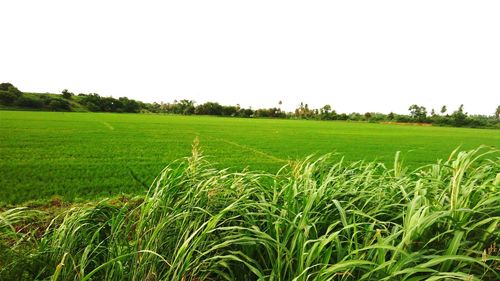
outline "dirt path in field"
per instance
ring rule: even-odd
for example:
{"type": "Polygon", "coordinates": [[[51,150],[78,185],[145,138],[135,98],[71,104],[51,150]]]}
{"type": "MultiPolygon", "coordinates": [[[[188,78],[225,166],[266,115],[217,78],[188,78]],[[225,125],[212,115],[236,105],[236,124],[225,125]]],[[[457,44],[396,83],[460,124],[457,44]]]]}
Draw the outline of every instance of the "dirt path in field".
{"type": "Polygon", "coordinates": [[[114,127],[110,124],[108,122],[100,121],[98,121],[110,130],[114,130],[114,127]]]}
{"type": "Polygon", "coordinates": [[[277,157],[270,154],[257,149],[253,147],[241,144],[235,142],[220,138],[218,138],[210,136],[202,136],[205,137],[210,138],[214,140],[226,143],[237,147],[246,150],[250,151],[254,153],[279,162],[288,162],[288,160],[280,158],[277,157]]]}

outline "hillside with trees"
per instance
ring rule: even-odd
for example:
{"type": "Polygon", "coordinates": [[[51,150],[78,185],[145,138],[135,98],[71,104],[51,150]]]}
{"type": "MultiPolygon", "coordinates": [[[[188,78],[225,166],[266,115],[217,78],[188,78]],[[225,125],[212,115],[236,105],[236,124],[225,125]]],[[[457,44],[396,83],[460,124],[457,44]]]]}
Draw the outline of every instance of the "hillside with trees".
{"type": "Polygon", "coordinates": [[[424,106],[414,104],[408,107],[409,114],[397,114],[392,112],[387,114],[375,112],[354,113],[338,113],[328,104],[316,109],[310,108],[308,104],[303,102],[292,112],[286,112],[281,109],[281,100],[278,107],[254,109],[250,108],[243,108],[238,105],[222,105],[217,102],[207,102],[199,104],[192,100],[185,99],[164,103],[146,103],[124,97],[115,98],[102,96],[96,93],[82,94],[75,94],[65,89],[60,94],[38,93],[24,93],[10,83],[0,83],[0,109],[22,110],[67,111],[90,112],[141,113],[153,113],[191,115],[206,115],[230,117],[257,118],[307,119],[316,120],[332,120],[421,124],[430,124],[440,126],[469,127],[476,128],[493,128],[500,129],[500,105],[492,110],[493,115],[471,115],[466,112],[463,105],[453,111],[449,112],[447,106],[443,105],[437,114],[436,109],[431,109],[430,114],[424,106]]]}

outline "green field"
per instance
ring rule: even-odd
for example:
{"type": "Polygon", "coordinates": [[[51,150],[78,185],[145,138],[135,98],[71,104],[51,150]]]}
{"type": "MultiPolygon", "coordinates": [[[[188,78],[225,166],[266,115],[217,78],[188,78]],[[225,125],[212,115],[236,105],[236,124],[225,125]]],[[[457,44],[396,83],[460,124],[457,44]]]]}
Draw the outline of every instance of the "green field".
{"type": "Polygon", "coordinates": [[[452,150],[459,146],[466,150],[483,144],[497,147],[500,142],[500,130],[408,126],[349,122],[251,119],[188,116],[93,113],[75,113],[0,111],[0,203],[19,203],[61,195],[65,200],[88,199],[116,195],[120,193],[141,193],[146,191],[142,183],[149,184],[165,165],[176,159],[189,155],[193,139],[198,136],[204,153],[221,167],[229,167],[234,170],[248,168],[274,172],[290,159],[297,159],[312,154],[319,155],[336,151],[350,161],[363,159],[381,161],[391,166],[396,151],[401,151],[406,165],[414,167],[433,162],[437,159],[447,157],[452,150]]]}

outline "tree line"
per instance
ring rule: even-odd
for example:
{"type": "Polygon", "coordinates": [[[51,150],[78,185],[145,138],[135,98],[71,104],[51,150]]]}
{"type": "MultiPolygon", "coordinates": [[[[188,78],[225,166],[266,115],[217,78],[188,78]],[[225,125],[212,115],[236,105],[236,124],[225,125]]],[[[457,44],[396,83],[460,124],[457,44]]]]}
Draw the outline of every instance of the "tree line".
{"type": "Polygon", "coordinates": [[[39,94],[35,94],[23,93],[16,87],[10,83],[0,83],[0,105],[9,106],[32,109],[42,109],[56,111],[71,111],[71,105],[69,101],[63,96],[57,95],[39,94]]]}
{"type": "Polygon", "coordinates": [[[292,112],[286,112],[281,109],[282,102],[280,100],[277,107],[255,109],[249,108],[244,108],[239,105],[222,105],[216,102],[207,102],[199,104],[192,100],[184,99],[166,103],[146,103],[123,97],[117,98],[101,96],[95,93],[77,95],[65,89],[60,95],[48,94],[25,94],[9,83],[0,83],[0,104],[7,106],[58,111],[71,111],[77,105],[93,112],[142,113],[157,113],[191,115],[204,115],[251,118],[272,118],[297,119],[359,121],[432,124],[442,126],[500,128],[500,106],[497,106],[492,115],[469,115],[465,110],[463,105],[450,112],[444,104],[437,113],[433,108],[430,112],[423,106],[413,104],[408,108],[409,114],[397,114],[392,112],[388,114],[373,112],[360,113],[354,112],[349,114],[345,113],[338,113],[328,104],[320,108],[310,108],[308,104],[302,103],[292,112]]]}

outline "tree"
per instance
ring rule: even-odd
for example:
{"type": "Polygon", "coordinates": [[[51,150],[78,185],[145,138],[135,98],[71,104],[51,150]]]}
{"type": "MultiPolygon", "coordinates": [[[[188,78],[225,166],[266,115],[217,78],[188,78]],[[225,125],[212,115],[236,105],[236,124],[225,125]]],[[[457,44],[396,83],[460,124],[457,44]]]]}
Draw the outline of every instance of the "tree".
{"type": "Polygon", "coordinates": [[[19,106],[19,107],[38,108],[39,108],[43,107],[43,103],[41,99],[36,96],[27,96],[23,95],[16,100],[15,105],[19,106]]]}
{"type": "Polygon", "coordinates": [[[70,103],[66,100],[58,98],[53,98],[55,99],[51,99],[48,105],[48,108],[54,111],[65,110],[70,110],[70,103]]]}
{"type": "Polygon", "coordinates": [[[357,121],[361,121],[363,117],[360,113],[355,112],[351,112],[353,113],[349,114],[348,119],[349,120],[357,121]]]}
{"type": "Polygon", "coordinates": [[[427,112],[425,107],[416,105],[417,104],[414,104],[409,107],[410,114],[412,118],[413,119],[418,122],[424,122],[427,116],[427,112]]]}
{"type": "Polygon", "coordinates": [[[254,116],[257,117],[277,118],[283,118],[285,117],[285,113],[280,111],[280,109],[273,107],[274,108],[260,109],[259,109],[254,112],[254,116]]]}
{"type": "Polygon", "coordinates": [[[440,112],[442,113],[440,114],[445,114],[447,110],[446,104],[445,106],[444,104],[441,108],[440,112]]]}
{"type": "Polygon", "coordinates": [[[455,110],[451,116],[455,126],[462,126],[466,124],[467,118],[467,113],[464,113],[464,105],[462,104],[456,112],[455,110]]]}
{"type": "Polygon", "coordinates": [[[195,111],[194,101],[192,100],[182,99],[184,100],[180,100],[178,104],[177,103],[179,113],[185,115],[190,115],[194,113],[195,111]]]}
{"type": "Polygon", "coordinates": [[[22,92],[10,83],[0,83],[0,103],[7,105],[10,105],[14,103],[22,96],[22,92]]]}
{"type": "Polygon", "coordinates": [[[500,119],[500,105],[498,106],[497,107],[495,113],[495,115],[496,119],[500,119]]]}
{"type": "Polygon", "coordinates": [[[134,101],[136,100],[129,99],[125,97],[121,97],[118,99],[121,103],[123,112],[136,113],[140,111],[141,107],[139,103],[140,102],[134,101]]]}
{"type": "Polygon", "coordinates": [[[71,99],[74,94],[71,92],[70,92],[66,89],[65,88],[62,92],[62,94],[63,98],[67,99],[71,99]]]}
{"type": "Polygon", "coordinates": [[[333,110],[332,112],[332,108],[329,104],[325,104],[319,111],[319,118],[323,120],[332,120],[335,118],[336,114],[337,113],[333,110]]]}
{"type": "Polygon", "coordinates": [[[17,96],[17,97],[21,96],[22,92],[17,88],[10,83],[0,83],[0,91],[6,91],[11,93],[17,96]]]}
{"type": "Polygon", "coordinates": [[[243,117],[248,118],[253,116],[254,115],[254,111],[250,108],[246,109],[241,109],[238,114],[239,114],[240,117],[243,117]]]}
{"type": "Polygon", "coordinates": [[[301,102],[298,108],[295,109],[295,115],[296,117],[300,117],[301,118],[303,114],[304,110],[304,106],[303,102],[301,102]]]}
{"type": "Polygon", "coordinates": [[[299,106],[300,107],[295,110],[295,115],[300,118],[308,118],[313,116],[314,114],[314,112],[310,110],[308,104],[304,104],[302,101],[299,106]]]}
{"type": "Polygon", "coordinates": [[[222,115],[225,116],[236,116],[238,110],[236,106],[222,106],[222,115]]]}
{"type": "Polygon", "coordinates": [[[8,86],[8,92],[10,92],[18,96],[18,97],[22,95],[22,92],[15,87],[14,86],[10,86],[9,88],[8,86]]]}
{"type": "Polygon", "coordinates": [[[216,102],[206,102],[206,103],[196,106],[195,111],[194,113],[198,115],[218,115],[218,116],[222,115],[223,110],[222,105],[216,102]]]}
{"type": "Polygon", "coordinates": [[[10,83],[0,83],[0,91],[8,91],[9,89],[9,87],[15,87],[10,83]]]}
{"type": "Polygon", "coordinates": [[[8,91],[4,91],[0,90],[0,104],[9,105],[13,104],[18,98],[19,97],[15,94],[8,91]]]}

